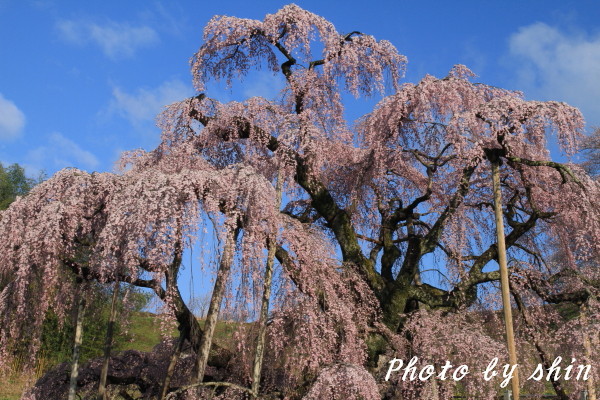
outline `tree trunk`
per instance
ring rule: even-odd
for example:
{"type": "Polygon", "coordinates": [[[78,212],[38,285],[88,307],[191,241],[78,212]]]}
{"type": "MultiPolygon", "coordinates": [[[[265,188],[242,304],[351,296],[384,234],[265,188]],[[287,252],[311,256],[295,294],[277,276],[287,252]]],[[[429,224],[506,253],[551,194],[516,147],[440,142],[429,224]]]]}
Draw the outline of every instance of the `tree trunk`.
{"type": "Polygon", "coordinates": [[[81,292],[78,307],[76,321],[76,326],[75,339],[73,349],[72,364],[68,396],[68,400],[75,400],[77,385],[77,381],[79,369],[80,348],[82,343],[82,333],[83,317],[85,305],[85,300],[81,292]]]}
{"type": "MultiPolygon", "coordinates": [[[[189,340],[192,350],[197,354],[199,353],[204,332],[197,319],[185,303],[182,298],[177,286],[172,289],[172,298],[171,298],[173,309],[177,322],[180,336],[184,336],[189,340]]],[[[209,359],[209,364],[214,366],[223,367],[227,366],[231,355],[227,349],[219,348],[219,357],[214,357],[209,359]]]]}
{"type": "MultiPolygon", "coordinates": [[[[166,290],[161,292],[155,290],[156,294],[164,300],[166,300],[166,293],[170,293],[171,306],[177,320],[180,336],[189,340],[191,347],[196,354],[199,354],[201,345],[204,335],[204,331],[201,327],[196,317],[188,307],[182,297],[177,283],[178,273],[181,265],[183,249],[180,236],[176,246],[174,259],[165,275],[166,279],[166,290]]],[[[219,356],[210,360],[210,364],[219,367],[224,367],[228,364],[230,356],[229,351],[220,347],[219,356]]],[[[179,228],[178,235],[181,235],[179,228]]]]}
{"type": "MultiPolygon", "coordinates": [[[[586,363],[591,364],[592,358],[592,348],[590,339],[588,333],[584,329],[583,335],[583,344],[585,352],[585,359],[586,363]]],[[[596,392],[595,388],[594,371],[591,371],[590,375],[590,379],[586,381],[586,383],[588,394],[588,400],[597,400],[596,392]]],[[[588,307],[584,306],[581,311],[581,321],[584,328],[588,325],[586,312],[588,307]]]]}
{"type": "Polygon", "coordinates": [[[172,355],[170,361],[160,394],[159,400],[164,400],[166,397],[175,368],[177,362],[180,356],[184,341],[185,341],[185,336],[180,335],[180,336],[176,344],[172,355]]]}
{"type": "MultiPolygon", "coordinates": [[[[264,286],[260,314],[258,323],[259,329],[255,353],[255,358],[253,367],[252,386],[252,392],[254,397],[258,396],[259,391],[265,344],[269,303],[271,292],[273,267],[277,243],[277,234],[278,226],[275,226],[273,236],[269,241],[268,246],[268,251],[267,260],[264,278],[264,286]]],[[[277,178],[276,191],[277,198],[276,201],[276,211],[279,212],[282,191],[281,174],[279,173],[277,178]]]]}
{"type": "Polygon", "coordinates": [[[120,282],[116,281],[114,286],[110,315],[107,328],[104,350],[104,359],[103,366],[101,371],[99,387],[99,395],[102,400],[108,400],[106,392],[106,385],[109,363],[113,342],[114,326],[116,319],[116,305],[120,288],[120,282]]]}
{"type": "MultiPolygon", "coordinates": [[[[253,367],[252,386],[252,393],[257,398],[259,390],[263,360],[266,337],[267,320],[268,316],[269,301],[271,292],[272,274],[275,251],[275,244],[269,244],[267,263],[264,279],[264,288],[261,307],[260,315],[258,323],[259,329],[255,353],[255,358],[253,367]]],[[[274,243],[275,238],[271,239],[274,243]]]]}
{"type": "MultiPolygon", "coordinates": [[[[596,392],[595,388],[594,371],[591,371],[590,375],[590,379],[586,381],[587,388],[588,394],[588,400],[597,400],[596,392]]],[[[592,349],[590,341],[589,336],[586,331],[583,334],[583,340],[586,356],[586,361],[591,364],[590,361],[591,361],[592,349]]]]}
{"type": "Polygon", "coordinates": [[[213,336],[226,284],[233,261],[236,240],[239,230],[233,228],[228,234],[221,258],[206,320],[205,319],[204,331],[200,343],[200,347],[197,358],[196,369],[197,373],[195,383],[201,383],[203,379],[212,343],[213,336]]]}
{"type": "Polygon", "coordinates": [[[432,382],[432,399],[430,400],[439,400],[439,396],[437,379],[433,377],[432,382]]]}

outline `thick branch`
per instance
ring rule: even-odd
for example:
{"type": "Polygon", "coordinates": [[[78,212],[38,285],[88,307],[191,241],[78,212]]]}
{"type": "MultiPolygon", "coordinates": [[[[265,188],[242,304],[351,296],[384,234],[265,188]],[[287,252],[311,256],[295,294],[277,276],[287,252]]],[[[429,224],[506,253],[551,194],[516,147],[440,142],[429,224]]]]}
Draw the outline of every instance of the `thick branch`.
{"type": "Polygon", "coordinates": [[[446,223],[459,207],[469,190],[470,179],[478,164],[474,164],[462,170],[463,171],[460,182],[457,190],[450,200],[449,204],[440,215],[427,234],[423,237],[414,236],[408,240],[408,244],[407,253],[400,271],[396,280],[398,288],[405,287],[411,283],[418,269],[419,262],[424,255],[434,251],[440,238],[446,223]]]}
{"type": "Polygon", "coordinates": [[[300,273],[288,251],[281,246],[277,245],[275,252],[275,256],[278,261],[285,269],[288,273],[291,280],[300,291],[301,292],[310,296],[316,296],[319,305],[321,310],[325,310],[325,295],[318,287],[316,292],[309,289],[316,289],[308,287],[300,275],[300,273]]]}
{"type": "MultiPolygon", "coordinates": [[[[498,255],[497,250],[497,245],[494,243],[477,258],[471,268],[467,284],[471,284],[471,282],[477,282],[481,279],[482,269],[492,260],[497,259],[498,255]]],[[[507,249],[513,246],[521,237],[535,226],[539,216],[534,213],[523,223],[513,224],[513,230],[507,235],[505,240],[507,249]]]]}
{"type": "Polygon", "coordinates": [[[124,274],[117,274],[113,276],[102,276],[97,272],[85,266],[79,265],[79,264],[69,260],[63,260],[64,265],[70,268],[73,273],[80,277],[85,281],[91,281],[122,282],[131,284],[138,287],[142,287],[152,289],[158,297],[163,301],[166,297],[166,293],[157,280],[153,279],[149,279],[133,278],[132,276],[124,274]]]}
{"type": "Polygon", "coordinates": [[[428,233],[425,237],[423,244],[425,251],[430,252],[434,250],[436,245],[439,241],[444,227],[446,223],[459,207],[469,190],[470,184],[470,180],[477,166],[477,162],[463,169],[461,179],[457,190],[450,200],[449,204],[438,218],[428,233]]]}
{"type": "Polygon", "coordinates": [[[567,183],[569,178],[580,186],[585,189],[583,185],[571,170],[571,169],[564,165],[560,163],[549,161],[538,161],[525,159],[517,157],[513,157],[507,156],[506,159],[511,162],[523,164],[530,166],[544,166],[548,167],[553,168],[558,171],[561,176],[563,183],[567,183]]]}
{"type": "MultiPolygon", "coordinates": [[[[361,273],[371,287],[377,292],[383,287],[383,281],[380,275],[375,271],[373,263],[367,258],[363,254],[359,244],[357,235],[347,211],[339,207],[325,186],[312,174],[309,166],[303,157],[291,149],[286,149],[294,156],[296,163],[296,171],[295,180],[310,196],[314,209],[323,217],[334,234],[340,246],[344,262],[349,262],[358,266],[361,273]]],[[[256,127],[252,128],[249,122],[240,118],[238,137],[242,139],[250,137],[251,129],[258,130],[261,137],[269,137],[267,149],[275,151],[281,147],[277,139],[256,127]]],[[[204,124],[209,122],[212,117],[206,117],[196,112],[195,119],[204,124]]]]}

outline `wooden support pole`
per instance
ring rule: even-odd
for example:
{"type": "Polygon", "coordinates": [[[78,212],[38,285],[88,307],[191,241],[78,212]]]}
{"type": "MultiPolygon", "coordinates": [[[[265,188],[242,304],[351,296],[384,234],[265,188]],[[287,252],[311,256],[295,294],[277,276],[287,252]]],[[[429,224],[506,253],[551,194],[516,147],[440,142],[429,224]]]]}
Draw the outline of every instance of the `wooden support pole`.
{"type": "MultiPolygon", "coordinates": [[[[498,261],[500,269],[501,281],[501,288],[506,334],[507,345],[509,353],[509,361],[511,365],[517,365],[516,347],[515,345],[512,312],[510,298],[509,279],[507,265],[502,206],[502,201],[499,172],[499,158],[491,159],[495,214],[498,254],[498,261]]],[[[511,380],[512,393],[515,400],[519,400],[519,370],[517,366],[514,374],[511,380]]]]}

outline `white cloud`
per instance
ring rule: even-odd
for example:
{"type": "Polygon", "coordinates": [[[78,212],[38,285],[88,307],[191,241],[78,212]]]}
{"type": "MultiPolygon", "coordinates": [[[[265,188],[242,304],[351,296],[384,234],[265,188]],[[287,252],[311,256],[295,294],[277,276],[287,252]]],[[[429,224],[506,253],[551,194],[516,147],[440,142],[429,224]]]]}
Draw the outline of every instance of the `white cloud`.
{"type": "Polygon", "coordinates": [[[83,45],[90,42],[94,43],[100,47],[105,55],[113,59],[124,57],[130,57],[134,55],[137,49],[150,46],[158,42],[158,35],[155,30],[147,26],[134,26],[127,23],[120,23],[111,21],[103,25],[88,21],[84,21],[62,20],[57,23],[57,27],[62,38],[71,43],[79,45],[83,45]]]}
{"type": "Polygon", "coordinates": [[[285,83],[282,76],[273,74],[273,72],[261,71],[256,71],[244,81],[242,94],[247,98],[256,96],[263,97],[267,99],[272,99],[279,95],[281,91],[285,86],[285,83]]]}
{"type": "Polygon", "coordinates": [[[511,65],[517,72],[520,86],[525,89],[528,97],[535,96],[545,100],[554,100],[565,101],[580,108],[586,117],[596,123],[600,122],[600,48],[600,35],[594,36],[585,35],[580,33],[567,33],[543,23],[536,23],[522,28],[510,37],[510,53],[513,58],[511,65]]]}
{"type": "Polygon", "coordinates": [[[144,122],[152,121],[164,106],[191,96],[194,92],[191,86],[185,84],[179,80],[168,80],[155,88],[139,88],[135,92],[130,93],[118,87],[113,88],[113,98],[110,105],[110,110],[116,112],[123,117],[129,120],[132,124],[137,125],[144,122]]]}
{"type": "Polygon", "coordinates": [[[15,103],[7,99],[0,93],[0,140],[10,140],[19,136],[24,128],[25,122],[25,116],[21,110],[15,105],[15,103]]]}
{"type": "Polygon", "coordinates": [[[36,148],[30,151],[26,157],[27,163],[39,168],[59,169],[67,167],[73,167],[93,169],[97,168],[99,164],[98,159],[90,152],[81,148],[79,145],[59,133],[55,132],[49,136],[48,144],[36,148]]]}

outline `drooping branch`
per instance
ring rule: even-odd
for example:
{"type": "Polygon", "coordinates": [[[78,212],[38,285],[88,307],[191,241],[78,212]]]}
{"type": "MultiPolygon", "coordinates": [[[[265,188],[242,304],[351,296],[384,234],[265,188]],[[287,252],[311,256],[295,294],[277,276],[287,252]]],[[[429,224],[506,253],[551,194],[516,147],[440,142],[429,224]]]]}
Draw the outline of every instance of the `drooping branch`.
{"type": "Polygon", "coordinates": [[[569,167],[563,164],[556,162],[544,160],[531,160],[518,157],[510,156],[506,156],[507,160],[513,163],[518,163],[534,167],[543,166],[552,168],[559,172],[562,179],[563,184],[567,183],[570,180],[578,184],[581,188],[585,190],[585,187],[569,167]]]}
{"type": "Polygon", "coordinates": [[[314,288],[308,286],[302,277],[298,267],[295,263],[294,259],[290,256],[289,252],[281,246],[277,244],[275,251],[275,256],[278,261],[286,270],[290,279],[298,289],[302,293],[309,295],[315,296],[318,304],[323,311],[325,308],[325,294],[318,288],[315,293],[314,288]]]}
{"type": "MultiPolygon", "coordinates": [[[[280,227],[275,224],[273,231],[274,233],[269,239],[267,245],[267,259],[265,268],[263,292],[259,317],[258,324],[259,326],[253,367],[252,384],[252,391],[254,396],[257,397],[259,392],[266,343],[267,323],[271,293],[273,276],[273,270],[275,255],[277,248],[277,233],[280,227]]],[[[283,187],[281,170],[278,170],[276,186],[276,212],[279,212],[281,207],[282,191],[283,187]]]]}
{"type": "Polygon", "coordinates": [[[412,281],[418,269],[419,262],[424,255],[434,251],[439,241],[446,224],[452,215],[456,212],[469,190],[470,186],[470,180],[477,166],[477,162],[463,169],[460,181],[456,191],[451,198],[448,204],[424,237],[417,237],[409,238],[406,254],[401,268],[396,280],[396,284],[398,288],[407,287],[412,281]]]}
{"type": "MultiPolygon", "coordinates": [[[[518,309],[522,316],[525,324],[529,327],[530,337],[542,362],[544,369],[549,370],[551,367],[550,359],[542,347],[541,342],[536,331],[536,324],[532,322],[528,311],[520,295],[512,288],[511,293],[514,299],[518,309]]],[[[569,398],[562,387],[560,380],[556,379],[551,379],[552,385],[556,393],[561,400],[568,400],[569,398]]]]}
{"type": "MultiPolygon", "coordinates": [[[[336,52],[338,57],[341,53],[341,47],[347,42],[351,42],[354,35],[362,35],[364,34],[358,31],[353,31],[349,33],[345,35],[344,35],[340,41],[340,51],[336,52]]],[[[309,65],[309,70],[315,69],[313,68],[317,66],[324,65],[327,61],[324,59],[318,59],[320,60],[315,60],[310,62],[309,65]]],[[[330,56],[329,61],[334,56],[330,56]]]]}
{"type": "Polygon", "coordinates": [[[558,304],[568,302],[578,304],[584,304],[591,296],[590,290],[585,288],[582,289],[557,293],[552,293],[547,286],[540,281],[529,277],[528,281],[529,287],[543,300],[548,303],[558,304]]]}
{"type": "Polygon", "coordinates": [[[427,252],[432,252],[435,248],[440,239],[442,232],[447,222],[450,218],[457,210],[462,203],[470,188],[470,180],[478,165],[479,160],[473,160],[468,166],[463,169],[457,190],[450,200],[448,204],[444,210],[433,225],[431,229],[424,238],[423,245],[423,249],[427,252]]]}
{"type": "MultiPolygon", "coordinates": [[[[348,212],[339,206],[323,183],[314,176],[305,158],[291,149],[284,149],[294,157],[296,165],[296,173],[294,177],[297,184],[305,190],[311,198],[313,207],[318,214],[323,217],[334,234],[340,247],[344,261],[357,265],[370,286],[377,291],[383,287],[383,281],[380,275],[375,271],[373,263],[363,254],[359,244],[357,234],[348,212]]],[[[268,137],[266,148],[273,152],[277,151],[281,146],[277,138],[264,132],[259,127],[254,127],[246,120],[240,118],[238,137],[242,139],[250,138],[253,130],[258,132],[259,137],[268,137]]],[[[206,117],[200,111],[193,113],[193,118],[204,125],[208,124],[213,117],[206,117]]],[[[223,140],[231,140],[224,136],[223,140]]]]}

